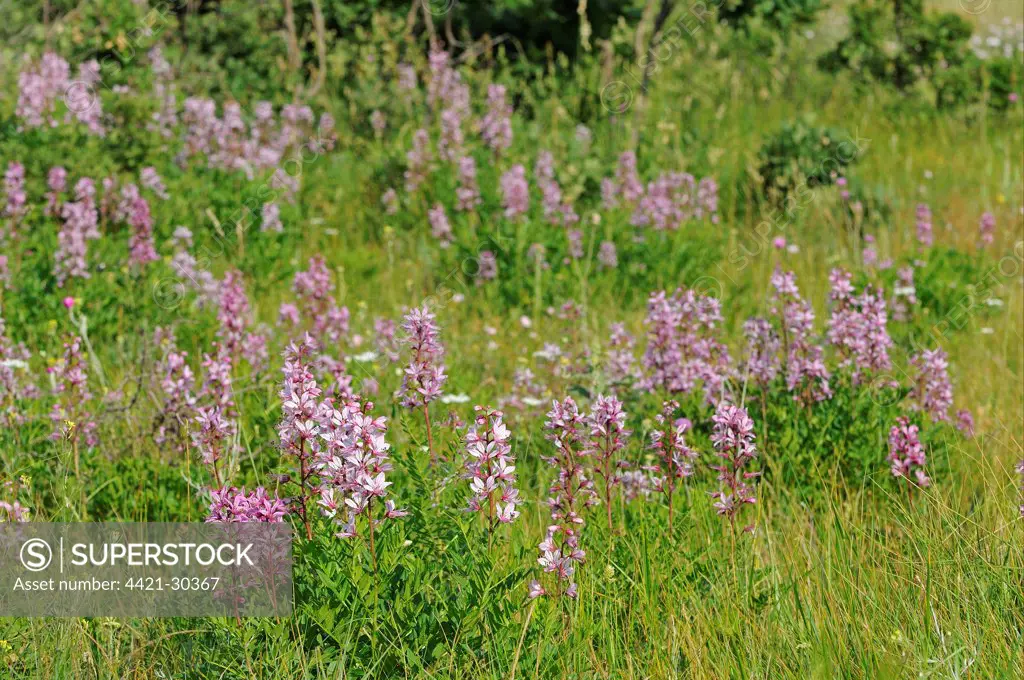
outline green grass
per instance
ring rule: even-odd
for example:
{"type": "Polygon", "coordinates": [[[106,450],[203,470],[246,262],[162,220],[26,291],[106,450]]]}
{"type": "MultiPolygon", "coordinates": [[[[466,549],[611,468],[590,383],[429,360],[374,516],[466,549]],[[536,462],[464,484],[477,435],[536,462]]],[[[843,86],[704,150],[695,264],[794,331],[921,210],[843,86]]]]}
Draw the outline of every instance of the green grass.
{"type": "MultiPolygon", "coordinates": [[[[730,347],[739,356],[744,318],[766,313],[768,277],[778,263],[792,269],[823,326],[831,267],[859,269],[860,236],[849,225],[832,189],[817,190],[780,231],[800,252],[778,253],[755,230],[773,208],[749,191],[758,148],[784,121],[812,113],[816,125],[843,127],[864,144],[865,156],[850,172],[851,184],[882,198],[889,212],[864,228],[878,238],[880,257],[915,258],[914,209],[924,199],[933,209],[937,242],[960,258],[936,273],[936,297],[948,288],[952,307],[894,331],[896,366],[905,367],[910,341],[956,315],[940,342],[949,354],[957,406],[972,409],[980,436],[967,440],[946,429],[930,435],[929,460],[944,472],[911,502],[893,486],[878,437],[877,468],[855,479],[836,475],[840,445],[820,439],[806,453],[816,464],[801,487],[787,486],[773,473],[759,486],[754,535],[735,536],[709,505],[711,450],[703,440],[702,471],[679,502],[673,533],[660,502],[617,503],[615,533],[606,530],[599,512],[588,519],[579,600],[526,600],[547,518],[543,497],[552,474],[540,460],[546,446],[538,417],[512,422],[525,511],[490,547],[462,508],[464,491],[454,482],[431,504],[437,481],[458,468],[426,469],[423,424],[387,397],[399,382],[392,364],[349,364],[358,382],[364,372],[382,382],[377,411],[388,416],[395,455],[394,493],[413,514],[382,529],[379,580],[363,547],[333,539],[325,522],[313,543],[296,547],[297,614],[277,620],[143,619],[0,619],[0,677],[35,678],[673,678],[1017,678],[1024,674],[1024,523],[1013,465],[1024,456],[1024,251],[1024,130],[1021,107],[1000,117],[976,108],[944,116],[878,88],[830,78],[813,68],[814,40],[753,65],[742,52],[702,49],[725,40],[709,27],[697,48],[678,49],[655,76],[644,116],[629,111],[615,123],[594,111],[605,76],[598,62],[521,86],[514,149],[497,167],[480,166],[480,183],[492,203],[498,175],[514,161],[531,168],[537,148],[555,151],[565,192],[580,195],[584,225],[599,211],[602,221],[588,232],[588,258],[533,279],[523,253],[533,240],[560,241],[539,223],[507,232],[513,253],[499,285],[476,287],[459,262],[503,223],[456,221],[457,247],[442,252],[428,235],[425,198],[391,219],[378,206],[381,191],[400,182],[404,153],[423,113],[393,99],[381,82],[348,79],[320,94],[316,108],[335,111],[340,137],[337,150],[305,165],[300,204],[283,207],[286,234],[232,233],[239,197],[252,187],[236,177],[202,169],[176,170],[163,149],[148,152],[171,187],[172,199],[157,209],[158,244],[183,223],[214,253],[212,269],[242,268],[256,319],[271,324],[305,258],[322,253],[333,270],[337,298],[352,311],[352,328],[371,341],[373,320],[426,300],[435,301],[448,351],[449,392],[490,404],[507,393],[515,367],[533,364],[532,352],[573,332],[590,348],[602,347],[614,320],[641,334],[646,297],[652,290],[699,284],[720,293],[730,347]],[[636,124],[644,179],[662,168],[715,176],[721,187],[721,224],[695,223],[631,249],[617,271],[596,268],[597,242],[625,231],[628,215],[597,210],[594,179],[611,173],[636,124]],[[1000,236],[987,254],[975,251],[978,217],[987,209],[996,214],[1000,236]],[[543,310],[572,298],[588,310],[576,329],[567,329],[543,310]],[[595,138],[589,155],[573,151],[573,128],[586,113],[595,138]],[[369,135],[365,117],[378,106],[387,108],[391,127],[380,139],[369,135]],[[1003,303],[998,307],[962,301],[982,286],[1003,303]]],[[[26,424],[0,431],[0,478],[27,482],[22,498],[38,521],[202,520],[203,495],[184,478],[184,462],[149,437],[156,390],[140,348],[155,326],[179,324],[179,342],[195,359],[214,337],[215,315],[187,304],[159,305],[153,295],[171,270],[159,263],[140,279],[122,268],[124,232],[93,244],[90,258],[110,265],[72,288],[95,351],[92,389],[99,396],[120,388],[138,406],[103,422],[103,445],[85,455],[81,480],[70,474],[67,446],[48,442],[45,404],[33,406],[26,424]]],[[[9,335],[36,350],[36,373],[59,353],[60,334],[74,329],[47,274],[57,231],[51,220],[21,257],[26,284],[0,292],[9,335]]],[[[243,478],[249,487],[290,466],[276,451],[278,359],[262,376],[239,376],[243,478]]],[[[63,161],[75,176],[111,159],[111,149],[77,149],[74,140],[24,140],[7,124],[0,150],[38,169],[63,161]]],[[[636,461],[660,400],[638,396],[626,402],[636,436],[627,454],[636,461]]],[[[765,469],[778,469],[788,445],[753,410],[765,469]]],[[[438,448],[457,456],[458,434],[440,426],[438,448]]],[[[482,69],[465,73],[477,96],[492,75],[482,69]]],[[[471,404],[435,407],[437,422],[451,409],[467,418],[471,404]]],[[[450,195],[450,180],[440,176],[430,202],[450,195]]],[[[14,104],[0,103],[0,122],[6,125],[14,104]]],[[[11,94],[16,80],[4,71],[0,85],[11,94]]]]}

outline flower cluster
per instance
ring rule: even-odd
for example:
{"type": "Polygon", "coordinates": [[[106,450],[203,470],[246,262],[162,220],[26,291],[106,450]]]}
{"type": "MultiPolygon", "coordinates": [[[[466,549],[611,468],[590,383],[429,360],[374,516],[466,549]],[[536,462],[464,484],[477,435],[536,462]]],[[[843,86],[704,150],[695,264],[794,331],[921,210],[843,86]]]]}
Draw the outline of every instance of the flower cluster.
{"type": "MultiPolygon", "coordinates": [[[[761,475],[759,471],[749,471],[745,468],[758,456],[754,441],[753,422],[742,407],[723,402],[718,405],[712,418],[713,426],[711,440],[717,454],[723,461],[721,465],[712,466],[718,473],[718,480],[721,485],[719,490],[711,493],[717,513],[729,519],[734,529],[736,518],[746,504],[756,503],[755,491],[746,482],[761,475]]],[[[752,524],[744,530],[753,530],[752,524]]]]}
{"type": "Polygon", "coordinates": [[[31,356],[27,348],[22,344],[13,344],[6,333],[6,322],[0,315],[0,411],[8,428],[23,423],[24,417],[16,407],[16,401],[23,399],[33,399],[39,397],[39,391],[28,377],[29,360],[31,356]]]}
{"type": "Polygon", "coordinates": [[[398,510],[392,500],[383,500],[391,483],[385,477],[392,469],[390,461],[390,445],[386,442],[387,427],[385,418],[372,416],[373,402],[360,403],[353,398],[339,407],[326,401],[321,407],[317,422],[317,431],[322,440],[315,466],[321,481],[318,504],[325,515],[333,519],[342,528],[336,535],[342,538],[360,537],[358,522],[360,517],[365,517],[366,535],[375,562],[374,531],[381,520],[375,517],[374,504],[383,509],[382,519],[398,518],[407,514],[404,510],[398,510]]]}
{"type": "Polygon", "coordinates": [[[780,320],[783,351],[786,355],[785,374],[787,388],[798,402],[807,404],[813,401],[822,401],[831,397],[830,374],[824,363],[823,348],[812,340],[813,327],[815,316],[811,305],[801,296],[797,287],[794,274],[777,269],[770,278],[773,287],[772,312],[780,320]]]}
{"type": "MultiPolygon", "coordinates": [[[[562,402],[554,401],[545,421],[545,435],[554,447],[554,454],[543,459],[557,470],[557,476],[550,486],[548,504],[551,511],[551,521],[544,539],[539,546],[540,555],[538,562],[545,574],[554,574],[555,585],[551,594],[575,597],[577,592],[574,577],[576,567],[585,562],[585,553],[579,543],[584,524],[584,510],[598,503],[592,482],[587,476],[582,461],[588,454],[585,444],[587,431],[586,423],[572,397],[566,397],[562,402]]],[[[530,597],[537,597],[549,593],[538,579],[530,583],[530,597]]]]}
{"type": "Polygon", "coordinates": [[[93,397],[87,386],[87,375],[85,359],[82,354],[82,339],[76,335],[69,338],[64,344],[63,357],[49,369],[54,385],[54,392],[58,397],[58,401],[54,404],[50,414],[52,424],[51,439],[58,440],[67,439],[74,446],[81,442],[90,447],[97,446],[96,424],[89,412],[89,403],[93,397]]]}
{"type": "Polygon", "coordinates": [[[465,435],[466,457],[464,475],[470,482],[469,511],[485,513],[489,533],[500,523],[511,523],[520,515],[517,506],[521,503],[515,483],[515,459],[510,445],[511,433],[503,421],[503,412],[488,407],[474,406],[474,421],[465,435]]]}
{"type": "Polygon", "coordinates": [[[651,471],[659,474],[655,482],[655,489],[665,494],[668,504],[670,532],[673,526],[673,504],[674,494],[678,484],[694,474],[693,462],[698,458],[697,452],[686,444],[685,435],[691,428],[691,422],[685,418],[674,418],[679,408],[678,402],[668,401],[663,404],[663,411],[655,417],[657,425],[650,433],[650,449],[656,454],[658,462],[652,467],[651,471]]]}
{"type": "Polygon", "coordinates": [[[909,396],[913,409],[926,411],[934,422],[946,421],[949,417],[948,412],[953,402],[952,387],[948,373],[947,355],[942,349],[926,350],[912,357],[910,363],[913,369],[913,382],[909,396]]]}
{"type": "Polygon", "coordinates": [[[663,389],[671,393],[689,394],[701,383],[709,404],[720,397],[726,380],[731,376],[730,359],[726,346],[714,337],[721,322],[720,304],[716,299],[688,290],[677,289],[671,297],[664,290],[651,294],[647,307],[648,345],[642,359],[645,375],[640,384],[641,389],[651,391],[663,389]]]}
{"type": "Polygon", "coordinates": [[[292,289],[297,296],[302,317],[320,345],[336,345],[349,331],[350,312],[346,307],[338,305],[333,295],[334,287],[330,273],[322,256],[316,256],[309,259],[309,269],[295,273],[292,289]]]}
{"type": "Polygon", "coordinates": [[[3,216],[13,218],[15,222],[27,212],[27,197],[24,186],[25,178],[24,165],[13,161],[8,164],[4,176],[4,186],[6,201],[2,214],[3,216]]]}
{"type": "Polygon", "coordinates": [[[486,144],[493,150],[500,153],[511,146],[513,134],[511,123],[512,110],[506,100],[506,90],[504,86],[496,84],[489,84],[487,94],[487,104],[488,110],[480,124],[480,134],[486,144]]]}
{"type": "MultiPolygon", "coordinates": [[[[58,209],[64,225],[58,235],[58,246],[55,252],[55,266],[54,271],[58,286],[62,286],[71,277],[89,278],[87,259],[87,242],[101,237],[98,228],[99,215],[95,202],[95,185],[90,178],[83,178],[74,186],[75,201],[62,203],[58,209]]],[[[55,194],[52,198],[55,212],[57,211],[55,194]]],[[[51,182],[51,187],[62,186],[58,183],[51,182]]]]}
{"type": "Polygon", "coordinates": [[[188,363],[188,353],[177,348],[173,334],[157,328],[154,343],[163,351],[157,367],[163,399],[157,419],[154,440],[161,447],[171,439],[171,433],[175,434],[175,446],[180,451],[185,443],[180,441],[180,435],[185,423],[193,418],[196,401],[194,393],[195,381],[193,372],[188,363]]]}
{"type": "Polygon", "coordinates": [[[301,342],[289,344],[284,353],[284,381],[280,393],[283,415],[277,429],[282,450],[286,456],[294,457],[298,464],[298,474],[299,496],[296,510],[305,527],[308,539],[312,539],[312,531],[309,504],[319,489],[316,473],[316,459],[320,451],[317,418],[320,414],[320,397],[322,393],[315,380],[310,367],[318,345],[307,332],[301,342]]]}
{"type": "Polygon", "coordinates": [[[211,501],[209,507],[209,513],[205,521],[209,523],[232,523],[249,522],[280,523],[288,512],[288,501],[270,495],[262,486],[247,494],[244,488],[227,487],[210,491],[211,501]]]}
{"type": "Polygon", "coordinates": [[[515,165],[500,177],[500,186],[505,218],[516,219],[526,213],[529,208],[529,188],[525,168],[521,165],[515,165]]]}
{"type": "Polygon", "coordinates": [[[718,223],[717,206],[717,185],[712,178],[704,178],[698,182],[691,174],[671,172],[663,174],[656,179],[648,183],[645,195],[641,198],[630,222],[635,226],[650,226],[657,230],[678,230],[686,221],[693,220],[708,219],[713,223],[718,223]]]}
{"type": "Polygon", "coordinates": [[[921,203],[916,207],[916,229],[917,239],[921,245],[928,247],[932,246],[934,240],[931,210],[927,204],[921,203]]]}
{"type": "Polygon", "coordinates": [[[37,64],[31,64],[18,75],[19,95],[15,110],[16,117],[27,127],[57,126],[61,121],[55,116],[57,101],[63,101],[67,109],[62,122],[68,123],[73,117],[85,125],[92,135],[104,136],[105,131],[101,123],[102,106],[94,85],[100,81],[99,62],[93,60],[80,64],[77,79],[71,80],[70,64],[54,52],[46,52],[37,64]]]}
{"type": "Polygon", "coordinates": [[[409,310],[403,319],[402,328],[405,333],[405,343],[411,352],[411,359],[404,372],[403,384],[397,394],[402,400],[402,404],[408,408],[424,407],[441,395],[443,386],[447,378],[443,361],[444,349],[440,341],[439,328],[436,323],[434,314],[425,306],[409,310]]]}
{"type": "Polygon", "coordinates": [[[747,340],[747,349],[744,373],[749,376],[757,385],[763,389],[769,386],[779,374],[781,363],[779,356],[781,341],[771,323],[763,318],[754,317],[749,319],[744,323],[743,330],[747,340]]]}
{"type": "Polygon", "coordinates": [[[900,417],[890,431],[888,439],[889,451],[888,460],[891,464],[891,472],[894,477],[908,480],[908,492],[915,484],[920,487],[926,487],[930,485],[930,480],[923,470],[926,463],[926,456],[924,448],[919,438],[919,429],[917,425],[911,424],[907,418],[900,417]]]}
{"type": "Polygon", "coordinates": [[[620,483],[619,470],[626,463],[621,458],[621,453],[625,448],[631,431],[625,428],[626,415],[621,402],[614,396],[604,397],[599,394],[586,421],[589,431],[589,437],[586,444],[586,455],[591,458],[593,476],[601,476],[608,528],[612,530],[612,489],[620,483]]]}
{"type": "Polygon", "coordinates": [[[855,297],[850,273],[837,269],[830,274],[832,311],[828,326],[827,337],[829,343],[838,348],[841,358],[840,367],[852,367],[852,379],[854,384],[860,384],[871,372],[886,371],[892,368],[888,350],[893,344],[887,330],[887,312],[884,297],[869,287],[860,295],[855,297]]]}

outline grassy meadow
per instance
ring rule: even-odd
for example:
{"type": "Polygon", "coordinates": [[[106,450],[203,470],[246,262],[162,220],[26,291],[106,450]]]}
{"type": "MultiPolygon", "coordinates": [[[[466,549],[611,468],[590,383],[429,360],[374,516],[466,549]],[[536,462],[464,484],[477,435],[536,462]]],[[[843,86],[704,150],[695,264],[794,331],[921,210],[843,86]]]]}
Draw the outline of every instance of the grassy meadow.
{"type": "MultiPolygon", "coordinates": [[[[146,14],[160,5],[106,1],[18,9],[0,55],[0,360],[0,519],[40,521],[206,521],[213,489],[263,489],[285,504],[294,527],[295,612],[277,619],[0,618],[0,678],[622,678],[1020,678],[1024,671],[1024,353],[1024,102],[993,106],[989,89],[957,108],[936,107],[926,82],[904,89],[822,69],[817,60],[847,33],[847,2],[837,2],[767,52],[737,31],[672,2],[645,94],[645,45],[657,12],[622,20],[571,59],[504,39],[445,36],[442,8],[411,14],[377,2],[346,31],[328,31],[321,56],[312,3],[297,1],[299,66],[294,67],[280,2],[146,14]],[[337,537],[346,509],[327,517],[317,489],[303,518],[298,460],[288,442],[286,347],[309,332],[316,345],[309,375],[337,405],[351,400],[386,420],[388,499],[408,515],[386,518],[379,502],[351,515],[356,537],[337,537]],[[581,510],[578,541],[585,554],[565,582],[537,562],[552,520],[552,401],[568,397],[585,417],[577,472],[596,485],[601,504],[581,510]],[[496,521],[494,501],[472,513],[474,405],[503,410],[520,498],[512,522],[496,521]],[[864,369],[828,332],[842,304],[831,296],[835,268],[881,299],[888,358],[864,369]],[[736,404],[753,420],[752,502],[720,515],[711,494],[727,489],[716,412],[736,404]],[[831,386],[826,399],[793,388],[795,333],[772,280],[774,272],[791,272],[812,315],[807,352],[820,348],[831,386]],[[692,466],[664,493],[672,469],[651,445],[666,400],[677,400],[692,466]],[[920,429],[928,486],[892,474],[890,430],[904,416],[920,429]],[[659,321],[651,295],[680,289],[721,305],[711,322],[659,321]],[[601,396],[620,399],[625,418],[610,477],[596,463],[608,441],[591,432],[601,396]],[[930,407],[919,357],[938,347],[946,352],[953,403],[930,407]],[[799,125],[808,149],[783,159],[780,183],[768,188],[765,145],[789,125],[799,125]],[[757,380],[745,321],[766,318],[777,340],[772,377],[757,380]],[[416,353],[402,318],[425,305],[435,317],[444,354],[416,353]],[[436,397],[399,395],[419,359],[446,374],[436,397]],[[479,198],[460,208],[463,158],[474,158],[479,198]],[[621,154],[633,151],[642,195],[631,200],[621,154]],[[657,378],[693,360],[699,378],[682,386],[657,378]],[[527,204],[518,210],[507,173],[525,168],[527,204]],[[714,179],[711,202],[672,172],[714,179]],[[59,54],[72,75],[39,69],[45,53],[59,54]],[[231,423],[218,435],[200,421],[205,407],[231,423]],[[658,226],[664,191],[677,212],[658,226]],[[92,57],[102,65],[97,77],[78,71],[92,57]],[[93,179],[94,194],[76,192],[81,178],[93,179]],[[979,227],[985,213],[995,222],[989,239],[979,227]],[[212,376],[217,363],[227,364],[228,383],[212,376]],[[662,349],[669,334],[682,357],[662,349]]],[[[928,11],[958,11],[977,31],[1024,22],[1016,2],[932,3],[928,11]]],[[[354,474],[336,492],[351,499],[365,481],[354,474]]]]}

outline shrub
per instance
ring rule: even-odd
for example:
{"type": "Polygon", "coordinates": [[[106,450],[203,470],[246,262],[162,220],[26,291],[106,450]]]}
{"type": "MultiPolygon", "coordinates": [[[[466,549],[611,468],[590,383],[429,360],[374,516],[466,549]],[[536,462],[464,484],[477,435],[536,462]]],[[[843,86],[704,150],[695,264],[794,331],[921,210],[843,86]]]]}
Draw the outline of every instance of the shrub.
{"type": "Polygon", "coordinates": [[[897,0],[890,4],[861,1],[849,9],[850,33],[819,59],[819,67],[831,73],[850,70],[859,80],[885,83],[904,93],[918,88],[927,90],[938,108],[953,108],[981,100],[986,87],[992,94],[988,101],[996,108],[1006,108],[1015,84],[1020,82],[1021,60],[1006,56],[984,59],[969,48],[973,30],[966,20],[953,13],[925,13],[922,0],[897,0]]]}
{"type": "Polygon", "coordinates": [[[761,182],[761,187],[765,194],[784,196],[802,184],[810,188],[831,185],[839,174],[843,174],[845,168],[857,160],[859,150],[845,131],[815,126],[803,120],[785,123],[780,130],[765,141],[760,150],[758,172],[761,182]]]}
{"type": "Polygon", "coordinates": [[[743,30],[761,46],[769,46],[777,40],[785,41],[795,28],[813,23],[818,15],[825,7],[823,0],[727,0],[719,7],[718,16],[721,21],[737,29],[743,30]]]}

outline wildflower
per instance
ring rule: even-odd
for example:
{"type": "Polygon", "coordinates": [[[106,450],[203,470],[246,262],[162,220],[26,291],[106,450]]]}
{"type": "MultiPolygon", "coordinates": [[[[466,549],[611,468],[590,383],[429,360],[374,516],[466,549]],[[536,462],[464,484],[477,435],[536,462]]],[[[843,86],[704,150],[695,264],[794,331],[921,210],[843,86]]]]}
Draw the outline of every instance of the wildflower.
{"type": "Polygon", "coordinates": [[[410,193],[415,192],[421,183],[425,181],[431,159],[430,140],[428,132],[421,128],[414,133],[413,140],[413,148],[406,154],[407,162],[407,169],[405,173],[405,190],[410,193]]]}
{"type": "Polygon", "coordinates": [[[506,87],[496,84],[489,84],[487,94],[487,102],[488,110],[480,125],[480,133],[486,145],[496,152],[502,152],[511,146],[513,134],[511,124],[512,108],[506,103],[506,87]]]}
{"type": "Polygon", "coordinates": [[[897,275],[897,284],[894,289],[892,300],[893,316],[894,320],[903,322],[908,320],[911,314],[911,307],[918,303],[914,281],[914,268],[909,266],[898,269],[897,275]]]}
{"type": "Polygon", "coordinates": [[[489,534],[500,523],[510,523],[520,515],[516,507],[521,502],[515,484],[515,460],[510,443],[511,434],[503,421],[503,413],[488,407],[475,406],[474,424],[470,426],[465,437],[466,456],[464,477],[470,480],[471,494],[468,511],[484,513],[489,534]]]}
{"type": "Polygon", "coordinates": [[[433,237],[439,241],[442,248],[447,248],[451,243],[453,239],[453,234],[451,225],[445,212],[444,206],[440,203],[436,203],[434,207],[428,211],[428,216],[431,227],[433,237]]]}
{"type": "Polygon", "coordinates": [[[282,450],[285,455],[295,457],[298,464],[298,476],[299,494],[297,511],[306,529],[307,539],[313,538],[309,510],[310,501],[320,491],[314,462],[320,451],[319,430],[316,419],[321,409],[319,398],[322,393],[310,369],[312,355],[318,349],[315,340],[307,333],[299,343],[291,343],[284,352],[284,381],[280,393],[283,415],[277,429],[282,450]]]}
{"type": "Polygon", "coordinates": [[[865,247],[862,250],[862,261],[865,268],[873,267],[878,264],[878,254],[874,244],[875,244],[875,240],[873,236],[869,234],[864,236],[865,247]]]}
{"type": "Polygon", "coordinates": [[[599,264],[604,268],[613,269],[618,266],[618,258],[615,244],[610,241],[604,241],[600,244],[598,258],[599,264]]]}
{"type": "Polygon", "coordinates": [[[671,297],[663,290],[653,294],[648,299],[646,323],[648,344],[642,359],[645,375],[640,384],[641,389],[652,392],[660,388],[672,393],[690,393],[701,383],[706,398],[710,404],[724,388],[725,381],[731,373],[730,360],[727,348],[715,338],[716,330],[722,320],[719,300],[689,290],[677,289],[671,297]]]}
{"type": "Polygon", "coordinates": [[[360,536],[359,522],[362,517],[375,571],[376,567],[375,530],[380,521],[406,516],[406,511],[397,509],[392,500],[383,500],[392,484],[385,476],[393,469],[390,460],[390,445],[386,442],[387,428],[385,417],[372,417],[373,402],[360,402],[355,397],[336,404],[326,403],[320,408],[318,418],[321,447],[316,462],[316,469],[321,481],[318,504],[330,516],[335,515],[343,504],[345,516],[334,521],[343,528],[335,535],[344,538],[360,536]],[[343,497],[343,503],[339,504],[335,496],[343,497]],[[384,511],[375,513],[375,507],[384,511]]]}
{"type": "Polygon", "coordinates": [[[916,214],[916,228],[918,241],[925,247],[931,247],[934,239],[933,235],[932,216],[931,211],[927,204],[922,203],[917,205],[916,214]]]}
{"type": "Polygon", "coordinates": [[[440,119],[441,132],[438,142],[438,153],[440,158],[446,161],[454,161],[462,156],[462,151],[464,143],[464,136],[462,130],[462,118],[458,109],[446,108],[441,112],[440,119]]]}
{"type": "Polygon", "coordinates": [[[139,195],[129,201],[128,223],[133,230],[129,242],[131,264],[138,266],[144,266],[148,263],[158,259],[153,238],[153,220],[148,202],[139,195]]]}
{"type": "Polygon", "coordinates": [[[54,216],[60,213],[59,197],[67,189],[67,173],[66,169],[60,166],[51,167],[47,176],[47,185],[50,191],[46,193],[47,203],[44,214],[48,216],[54,216]]]}
{"type": "Polygon", "coordinates": [[[85,360],[82,354],[82,339],[73,334],[65,341],[63,356],[50,370],[57,399],[51,410],[50,419],[53,425],[50,436],[55,442],[66,438],[77,452],[78,442],[84,442],[87,447],[95,447],[99,442],[95,432],[97,425],[89,412],[89,403],[92,399],[92,395],[88,388],[88,377],[85,360]]]}
{"type": "Polygon", "coordinates": [[[580,259],[584,256],[583,235],[582,230],[574,229],[567,232],[567,236],[569,243],[568,251],[570,256],[574,259],[580,259]]]}
{"type": "Polygon", "coordinates": [[[405,342],[411,353],[411,359],[404,371],[403,384],[396,394],[406,408],[419,408],[423,410],[431,458],[433,462],[434,456],[429,414],[429,403],[441,396],[443,385],[447,378],[443,361],[444,349],[440,342],[439,329],[429,308],[425,306],[410,310],[403,319],[402,328],[406,333],[405,342]]]}
{"type": "Polygon", "coordinates": [[[24,419],[15,406],[17,400],[26,399],[33,399],[39,396],[39,390],[28,378],[28,361],[31,356],[24,344],[13,344],[7,335],[5,320],[0,315],[0,411],[5,417],[6,425],[10,428],[21,423],[24,419]]]}
{"type": "Polygon", "coordinates": [[[811,337],[815,316],[812,308],[801,296],[797,287],[794,274],[776,269],[771,278],[771,284],[774,289],[772,300],[772,312],[780,320],[783,351],[786,355],[785,374],[787,388],[797,401],[807,404],[813,401],[822,401],[831,397],[830,375],[824,363],[822,347],[814,342],[811,337]]]}
{"type": "Polygon", "coordinates": [[[486,250],[480,252],[477,261],[477,267],[476,282],[479,285],[485,282],[497,279],[497,260],[495,255],[492,251],[486,250]]]}
{"type": "Polygon", "coordinates": [[[888,460],[891,464],[891,471],[894,477],[906,479],[908,486],[908,494],[913,488],[915,483],[922,488],[930,485],[930,480],[923,470],[926,463],[926,456],[924,448],[919,439],[917,425],[911,424],[906,417],[900,417],[890,431],[888,440],[889,448],[888,460]]]}
{"type": "Polygon", "coordinates": [[[196,397],[194,394],[195,380],[193,372],[187,361],[188,353],[177,349],[172,333],[158,329],[154,336],[156,345],[162,349],[162,355],[157,364],[157,371],[160,378],[160,387],[163,393],[163,399],[155,424],[157,430],[154,438],[157,444],[163,446],[169,439],[169,431],[177,434],[176,448],[180,451],[185,447],[180,436],[185,423],[195,418],[196,397]]]}
{"type": "Polygon", "coordinates": [[[854,297],[850,273],[835,268],[830,275],[832,286],[831,298],[833,305],[827,336],[829,342],[838,348],[842,357],[840,367],[854,367],[852,375],[853,383],[858,384],[864,380],[865,373],[890,370],[891,366],[888,349],[893,344],[886,327],[887,321],[886,305],[883,297],[868,286],[860,296],[854,297]]]}
{"type": "Polygon", "coordinates": [[[515,219],[526,213],[529,207],[529,190],[524,167],[520,165],[515,165],[501,177],[500,184],[505,218],[515,219]]]}
{"type": "Polygon", "coordinates": [[[155,168],[151,166],[142,169],[140,173],[140,182],[142,186],[151,190],[160,198],[165,200],[170,198],[162,179],[155,168]]]}
{"type": "Polygon", "coordinates": [[[317,342],[321,344],[337,344],[349,331],[349,310],[343,306],[338,306],[333,296],[334,286],[325,261],[322,256],[314,256],[308,260],[308,270],[297,272],[294,277],[292,289],[296,293],[303,318],[312,331],[317,342]]]}
{"type": "MultiPolygon", "coordinates": [[[[540,555],[538,562],[545,574],[554,574],[555,584],[554,594],[575,597],[576,589],[573,577],[577,566],[585,563],[585,554],[579,542],[584,523],[584,510],[598,503],[592,481],[587,477],[581,459],[589,455],[586,444],[586,422],[573,399],[567,396],[562,402],[554,401],[544,424],[545,436],[554,446],[554,454],[543,458],[550,465],[556,468],[558,473],[550,488],[548,504],[551,510],[551,523],[539,548],[540,555]]],[[[550,593],[542,587],[538,580],[531,587],[531,598],[550,593]]]]}
{"type": "Polygon", "coordinates": [[[771,324],[763,318],[751,318],[744,323],[743,330],[747,340],[747,347],[746,372],[758,386],[764,388],[768,387],[778,374],[780,369],[779,351],[781,347],[781,341],[771,324]]]}
{"type": "Polygon", "coordinates": [[[644,188],[640,180],[637,170],[637,158],[635,152],[627,151],[620,155],[616,173],[613,195],[620,197],[631,205],[639,201],[644,194],[644,188]]]}
{"type": "Polygon", "coordinates": [[[613,528],[612,519],[612,489],[620,483],[618,473],[621,452],[625,449],[631,431],[624,427],[626,415],[619,400],[613,396],[608,397],[598,396],[591,413],[587,419],[590,435],[586,448],[587,455],[594,457],[593,468],[594,474],[601,477],[603,482],[603,493],[609,531],[613,528]]]}
{"type": "Polygon", "coordinates": [[[82,178],[75,186],[75,202],[64,202],[60,209],[63,225],[58,237],[58,245],[55,255],[55,275],[58,285],[62,287],[69,277],[89,278],[87,259],[87,241],[99,238],[98,222],[99,216],[94,200],[95,186],[90,178],[82,178]]]}
{"type": "Polygon", "coordinates": [[[458,186],[456,190],[456,211],[471,211],[476,209],[481,203],[480,193],[477,181],[477,172],[475,160],[470,155],[463,155],[458,160],[458,186]]]}
{"type": "Polygon", "coordinates": [[[288,501],[271,495],[262,487],[257,487],[252,493],[246,493],[245,488],[226,487],[210,491],[211,501],[209,507],[209,513],[205,521],[209,523],[227,523],[250,522],[278,523],[283,521],[284,516],[288,514],[288,501]]]}
{"type": "Polygon", "coordinates": [[[652,431],[650,437],[650,449],[655,452],[658,462],[650,471],[662,474],[655,480],[655,489],[665,494],[668,504],[670,533],[673,526],[673,505],[674,493],[679,482],[693,475],[694,471],[692,462],[698,457],[698,453],[685,443],[685,434],[691,429],[691,422],[685,418],[673,418],[679,407],[678,401],[666,401],[663,405],[663,411],[655,417],[657,425],[652,431]]]}
{"type": "Polygon", "coordinates": [[[283,232],[283,225],[280,218],[280,208],[276,202],[270,202],[262,205],[261,212],[261,221],[260,232],[270,231],[279,233],[283,232]]]}
{"type": "Polygon", "coordinates": [[[979,237],[983,248],[984,247],[992,244],[994,240],[996,223],[994,215],[990,212],[986,212],[981,215],[979,226],[979,237]]]}
{"type": "Polygon", "coordinates": [[[912,410],[923,410],[929,414],[933,422],[948,421],[948,410],[952,405],[953,400],[951,384],[948,373],[947,353],[940,349],[925,350],[911,358],[910,363],[914,370],[913,381],[909,396],[912,410]]]}
{"type": "Polygon", "coordinates": [[[2,213],[4,216],[14,218],[16,221],[27,213],[27,197],[24,186],[24,166],[19,163],[11,161],[8,165],[4,177],[4,184],[6,199],[6,204],[2,213]]]}
{"type": "MultiPolygon", "coordinates": [[[[756,503],[755,491],[746,482],[760,475],[759,471],[745,470],[758,454],[754,442],[753,422],[742,407],[720,402],[712,419],[713,425],[711,440],[717,454],[724,462],[720,465],[711,467],[719,473],[717,478],[721,485],[719,490],[711,493],[717,513],[729,519],[734,531],[736,518],[746,504],[756,503]]],[[[753,530],[752,524],[744,530],[753,530]]]]}
{"type": "Polygon", "coordinates": [[[966,437],[973,438],[975,434],[975,425],[974,420],[970,411],[966,409],[961,409],[956,412],[957,419],[956,428],[966,437]]]}
{"type": "Polygon", "coordinates": [[[218,319],[220,326],[217,335],[225,350],[232,355],[236,355],[240,352],[245,331],[249,324],[250,305],[244,289],[241,272],[234,270],[227,272],[221,285],[218,319]]]}

